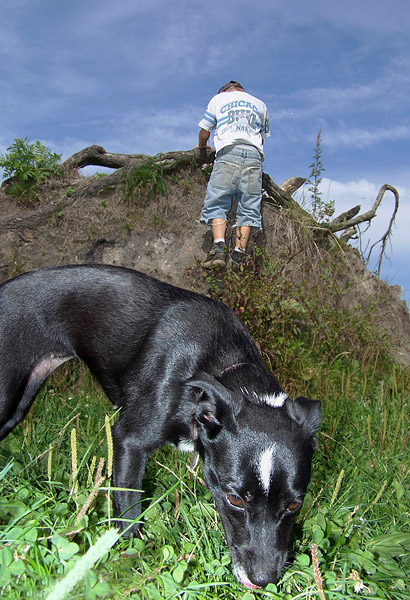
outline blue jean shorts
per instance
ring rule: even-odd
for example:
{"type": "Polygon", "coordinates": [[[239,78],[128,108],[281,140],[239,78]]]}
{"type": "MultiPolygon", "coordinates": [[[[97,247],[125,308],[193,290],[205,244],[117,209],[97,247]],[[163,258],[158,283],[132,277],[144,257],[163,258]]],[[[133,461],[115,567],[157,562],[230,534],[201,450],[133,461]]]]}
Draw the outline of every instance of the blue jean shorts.
{"type": "Polygon", "coordinates": [[[230,145],[218,152],[209,182],[200,220],[201,223],[210,224],[214,218],[226,219],[232,205],[232,196],[236,197],[237,203],[235,227],[246,226],[261,228],[261,208],[263,160],[259,151],[251,146],[247,150],[230,145]]]}

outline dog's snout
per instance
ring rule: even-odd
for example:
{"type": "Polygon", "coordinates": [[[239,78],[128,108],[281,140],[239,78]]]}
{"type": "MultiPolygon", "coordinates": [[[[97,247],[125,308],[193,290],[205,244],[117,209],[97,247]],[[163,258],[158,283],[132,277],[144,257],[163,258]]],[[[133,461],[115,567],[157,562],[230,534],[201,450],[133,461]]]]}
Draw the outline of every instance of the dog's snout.
{"type": "MultiPolygon", "coordinates": [[[[242,553],[241,562],[243,569],[246,574],[245,582],[247,580],[254,586],[260,588],[264,588],[270,583],[276,583],[281,575],[287,557],[287,553],[279,552],[272,550],[272,548],[265,545],[264,548],[249,547],[242,553]]],[[[245,585],[244,579],[240,578],[241,582],[245,585]]]]}
{"type": "Polygon", "coordinates": [[[270,583],[276,583],[278,578],[277,575],[273,575],[269,577],[266,576],[262,574],[260,574],[253,577],[252,578],[252,583],[256,586],[260,588],[264,588],[270,583]]]}
{"type": "Polygon", "coordinates": [[[246,587],[251,589],[260,588],[265,588],[270,583],[276,583],[279,577],[279,573],[270,569],[263,570],[257,566],[248,565],[248,569],[242,566],[236,565],[235,569],[235,573],[239,581],[246,587]]]}
{"type": "Polygon", "coordinates": [[[265,587],[270,583],[276,583],[279,577],[280,573],[278,569],[274,567],[270,566],[265,567],[265,569],[261,569],[257,564],[251,571],[253,571],[249,575],[251,580],[253,584],[261,588],[265,587]]]}

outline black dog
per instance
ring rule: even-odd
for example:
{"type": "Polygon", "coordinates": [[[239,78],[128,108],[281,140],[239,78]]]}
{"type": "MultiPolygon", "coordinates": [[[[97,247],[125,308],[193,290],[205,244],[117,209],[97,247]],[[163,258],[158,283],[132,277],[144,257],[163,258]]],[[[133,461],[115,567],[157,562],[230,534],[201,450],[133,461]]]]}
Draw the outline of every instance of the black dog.
{"type": "MultiPolygon", "coordinates": [[[[100,265],[82,265],[39,270],[16,277],[0,285],[0,439],[4,438],[25,416],[44,381],[60,365],[73,358],[82,359],[98,380],[112,403],[122,409],[113,430],[114,450],[113,485],[119,488],[140,489],[147,456],[163,444],[174,444],[182,449],[196,449],[202,458],[205,480],[213,496],[225,529],[236,576],[247,587],[261,587],[276,581],[286,561],[288,540],[294,519],[300,508],[310,479],[311,465],[320,418],[320,402],[302,398],[291,401],[264,366],[254,342],[236,315],[220,302],[161,282],[130,269],[100,265]]],[[[117,491],[114,495],[115,514],[131,520],[138,519],[140,493],[132,491],[117,491]]]]}

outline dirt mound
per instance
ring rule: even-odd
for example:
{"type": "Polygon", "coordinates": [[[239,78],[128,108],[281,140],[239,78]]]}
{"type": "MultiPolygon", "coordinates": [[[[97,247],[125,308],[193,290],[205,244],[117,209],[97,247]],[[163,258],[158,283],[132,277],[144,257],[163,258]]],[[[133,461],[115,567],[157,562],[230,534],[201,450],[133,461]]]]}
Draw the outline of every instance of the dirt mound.
{"type": "MultiPolygon", "coordinates": [[[[168,193],[136,201],[125,200],[121,183],[115,184],[108,178],[106,187],[100,174],[86,179],[76,172],[70,177],[46,185],[39,204],[29,207],[18,205],[0,188],[0,281],[25,271],[46,266],[91,262],[128,266],[179,286],[203,293],[207,293],[207,280],[199,265],[209,244],[209,233],[198,221],[206,187],[206,175],[204,170],[195,166],[186,166],[167,178],[168,193]]],[[[334,284],[345,291],[342,301],[361,308],[373,304],[380,328],[395,341],[394,358],[403,365],[410,365],[410,316],[405,302],[401,300],[397,286],[388,287],[365,268],[356,251],[348,246],[341,247],[333,236],[321,236],[312,232],[294,208],[286,209],[266,202],[263,209],[264,230],[268,254],[283,262],[283,274],[291,278],[304,276],[308,285],[319,285],[321,270],[326,267],[334,272],[334,284]]]]}

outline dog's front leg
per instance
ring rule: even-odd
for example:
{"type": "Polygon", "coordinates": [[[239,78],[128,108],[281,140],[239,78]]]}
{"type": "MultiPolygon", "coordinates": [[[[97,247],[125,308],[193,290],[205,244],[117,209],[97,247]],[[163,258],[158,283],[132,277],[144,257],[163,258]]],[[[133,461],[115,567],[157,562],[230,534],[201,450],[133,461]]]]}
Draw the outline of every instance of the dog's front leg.
{"type": "Polygon", "coordinates": [[[121,422],[117,422],[113,429],[113,444],[114,448],[113,467],[114,505],[114,515],[118,518],[117,523],[121,530],[127,530],[127,534],[138,532],[139,523],[137,520],[140,514],[141,510],[140,502],[142,489],[142,480],[148,452],[141,447],[138,438],[134,435],[125,435],[120,423],[121,422]]]}

